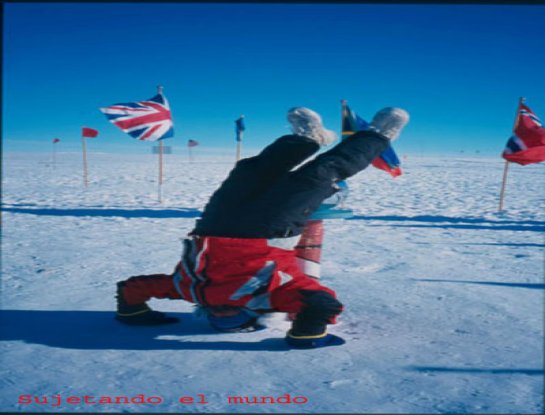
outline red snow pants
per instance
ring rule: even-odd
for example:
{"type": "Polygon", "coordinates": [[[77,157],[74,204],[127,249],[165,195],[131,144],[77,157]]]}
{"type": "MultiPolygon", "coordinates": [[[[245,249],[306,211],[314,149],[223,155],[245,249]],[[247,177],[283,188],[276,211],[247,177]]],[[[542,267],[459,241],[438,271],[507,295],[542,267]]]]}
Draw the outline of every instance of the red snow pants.
{"type": "Polygon", "coordinates": [[[152,298],[162,298],[181,299],[205,306],[220,306],[225,305],[243,307],[258,312],[271,312],[275,311],[297,313],[305,306],[304,293],[310,291],[323,291],[335,298],[335,292],[302,272],[297,262],[295,250],[279,248],[271,245],[267,239],[256,239],[195,236],[184,241],[184,250],[182,258],[172,275],[158,275],[133,277],[127,280],[123,288],[124,299],[130,304],[142,303],[152,298]]]}

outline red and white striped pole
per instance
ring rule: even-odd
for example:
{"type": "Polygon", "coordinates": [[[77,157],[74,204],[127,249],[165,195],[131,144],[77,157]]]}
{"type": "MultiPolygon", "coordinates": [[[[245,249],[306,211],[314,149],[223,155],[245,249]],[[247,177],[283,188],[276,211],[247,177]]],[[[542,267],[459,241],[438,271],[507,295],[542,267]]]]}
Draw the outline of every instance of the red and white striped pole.
{"type": "Polygon", "coordinates": [[[323,220],[309,220],[306,225],[295,249],[297,262],[302,272],[311,277],[316,279],[320,279],[321,273],[321,254],[324,231],[323,224],[323,220]]]}

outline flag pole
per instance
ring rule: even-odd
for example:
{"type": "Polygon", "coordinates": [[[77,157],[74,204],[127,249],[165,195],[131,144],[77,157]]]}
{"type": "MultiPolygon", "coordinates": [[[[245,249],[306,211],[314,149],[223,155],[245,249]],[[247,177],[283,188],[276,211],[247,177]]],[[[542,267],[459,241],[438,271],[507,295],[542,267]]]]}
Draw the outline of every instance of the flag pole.
{"type": "Polygon", "coordinates": [[[162,185],[163,183],[163,142],[164,141],[160,140],[159,145],[159,184],[162,185]]]}
{"type": "MultiPolygon", "coordinates": [[[[340,138],[341,142],[343,138],[344,120],[346,115],[347,101],[346,99],[341,99],[341,119],[340,138]]],[[[341,202],[341,208],[343,203],[344,202],[341,202]]]]}
{"type": "Polygon", "coordinates": [[[82,130],[82,137],[83,157],[83,176],[84,186],[87,187],[88,185],[88,174],[87,157],[86,142],[85,137],[83,134],[83,127],[82,130]]]}
{"type": "Polygon", "coordinates": [[[56,168],[56,145],[54,144],[56,144],[53,140],[52,146],[53,144],[53,168],[56,168]]]}
{"type": "Polygon", "coordinates": [[[504,168],[502,185],[500,195],[500,199],[498,212],[501,212],[503,209],[503,205],[505,192],[506,186],[507,177],[509,165],[509,161],[506,160],[505,163],[504,168]]]}
{"type": "MultiPolygon", "coordinates": [[[[503,209],[504,199],[506,187],[507,177],[509,165],[509,161],[506,159],[505,163],[502,183],[500,195],[499,210],[500,213],[503,209]]],[[[524,103],[525,99],[524,97],[520,97],[513,126],[513,132],[514,134],[518,124],[519,120],[519,116],[521,105],[524,103]]]]}
{"type": "Polygon", "coordinates": [[[340,135],[341,139],[342,140],[344,124],[344,120],[346,116],[347,108],[347,100],[345,99],[341,99],[341,131],[340,135]]]}
{"type": "Polygon", "coordinates": [[[236,155],[236,159],[237,163],[240,159],[241,155],[241,145],[242,141],[243,133],[242,131],[238,132],[237,133],[237,142],[236,155]]]}
{"type": "MultiPolygon", "coordinates": [[[[236,156],[236,161],[238,162],[240,160],[241,150],[241,141],[237,141],[236,156]]],[[[242,133],[236,133],[241,135],[236,138],[240,137],[241,139],[242,137],[242,133]]]]}
{"type": "MultiPolygon", "coordinates": [[[[160,204],[162,201],[162,194],[161,189],[162,191],[163,175],[163,141],[159,139],[159,167],[158,188],[158,200],[160,204]]],[[[157,88],[158,94],[162,95],[164,87],[160,85],[157,88]]]]}
{"type": "Polygon", "coordinates": [[[341,135],[342,137],[343,123],[345,117],[347,104],[347,100],[345,99],[341,99],[341,135]]]}
{"type": "MultiPolygon", "coordinates": [[[[236,136],[237,142],[236,155],[236,159],[237,163],[240,159],[241,155],[241,148],[243,136],[243,130],[239,130],[237,126],[237,132],[236,130],[237,138],[236,136]]],[[[239,118],[239,119],[244,117],[244,115],[242,113],[241,115],[239,118]]]]}
{"type": "Polygon", "coordinates": [[[159,145],[159,168],[158,189],[158,199],[161,204],[162,201],[162,194],[161,189],[163,181],[163,144],[162,140],[160,140],[159,145]]]}

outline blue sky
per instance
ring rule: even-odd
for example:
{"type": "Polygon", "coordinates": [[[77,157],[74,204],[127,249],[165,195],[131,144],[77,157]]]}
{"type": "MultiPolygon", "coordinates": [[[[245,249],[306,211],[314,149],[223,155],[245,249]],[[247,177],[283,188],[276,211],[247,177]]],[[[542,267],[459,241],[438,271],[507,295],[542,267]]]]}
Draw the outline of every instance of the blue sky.
{"type": "Polygon", "coordinates": [[[242,112],[246,117],[245,150],[258,149],[289,130],[284,115],[291,106],[307,106],[321,113],[328,127],[340,129],[340,100],[344,98],[354,110],[367,120],[383,106],[401,106],[411,113],[411,121],[403,137],[394,145],[398,154],[501,153],[512,128],[518,97],[525,96],[528,104],[543,120],[545,116],[545,6],[313,4],[49,3],[4,4],[3,93],[3,147],[5,151],[50,151],[53,137],[61,138],[59,151],[79,151],[81,125],[99,129],[100,135],[89,144],[89,151],[124,152],[149,152],[149,143],[137,142],[109,123],[97,107],[151,98],[162,84],[174,115],[175,137],[166,143],[180,153],[189,139],[200,141],[202,148],[234,148],[234,121],[242,112]]]}

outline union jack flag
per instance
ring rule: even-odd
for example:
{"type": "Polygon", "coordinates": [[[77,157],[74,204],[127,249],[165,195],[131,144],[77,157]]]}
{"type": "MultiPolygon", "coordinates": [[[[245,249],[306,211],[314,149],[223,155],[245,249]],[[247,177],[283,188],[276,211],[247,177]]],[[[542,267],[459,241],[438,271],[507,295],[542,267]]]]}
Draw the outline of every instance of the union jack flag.
{"type": "Polygon", "coordinates": [[[545,129],[536,114],[528,107],[521,103],[518,112],[516,126],[512,135],[508,141],[502,156],[506,160],[523,165],[537,163],[545,161],[545,129]]]}
{"type": "Polygon", "coordinates": [[[143,141],[157,141],[174,136],[172,117],[168,101],[162,93],[159,93],[149,100],[132,103],[127,103],[117,104],[107,107],[100,108],[100,111],[104,113],[109,121],[134,138],[143,141]]]}

